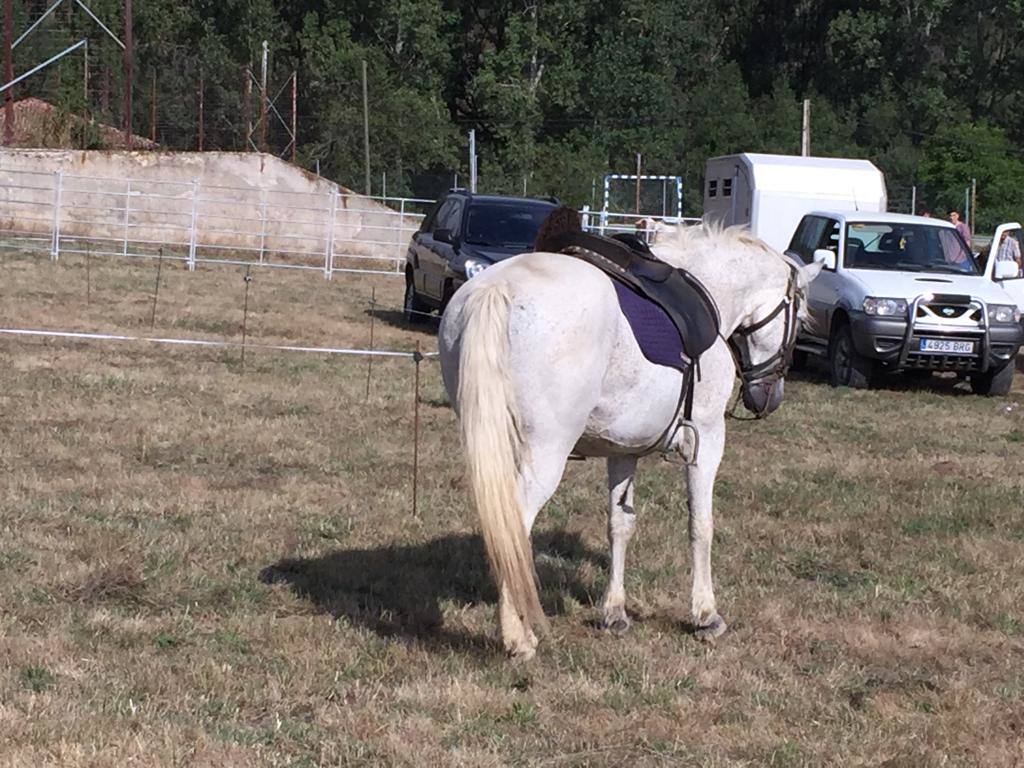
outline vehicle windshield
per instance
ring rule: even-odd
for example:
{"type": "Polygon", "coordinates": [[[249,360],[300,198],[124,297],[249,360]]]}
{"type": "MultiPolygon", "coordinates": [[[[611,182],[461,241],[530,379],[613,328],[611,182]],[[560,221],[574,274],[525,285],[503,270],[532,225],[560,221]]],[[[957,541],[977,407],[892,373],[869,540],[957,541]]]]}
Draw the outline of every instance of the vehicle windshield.
{"type": "Polygon", "coordinates": [[[485,246],[525,246],[533,243],[540,226],[552,210],[552,206],[536,204],[475,203],[470,206],[467,216],[464,239],[466,243],[485,246]]]}
{"type": "Polygon", "coordinates": [[[846,228],[844,262],[846,268],[898,271],[928,272],[950,274],[981,274],[973,256],[955,229],[923,224],[887,222],[849,223],[846,228]]]}

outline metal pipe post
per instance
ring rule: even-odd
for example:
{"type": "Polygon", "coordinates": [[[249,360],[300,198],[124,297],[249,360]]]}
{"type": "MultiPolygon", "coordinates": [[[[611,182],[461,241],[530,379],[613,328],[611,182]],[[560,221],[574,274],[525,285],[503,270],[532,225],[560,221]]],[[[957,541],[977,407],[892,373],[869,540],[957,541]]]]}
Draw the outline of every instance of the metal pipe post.
{"type": "MultiPolygon", "coordinates": [[[[4,0],[4,79],[6,83],[13,80],[12,38],[13,34],[13,0],[4,0]]],[[[4,118],[3,145],[10,145],[13,141],[14,116],[13,101],[13,88],[8,88],[4,93],[4,118]]]]}
{"type": "Polygon", "coordinates": [[[296,163],[297,147],[297,71],[293,71],[292,80],[292,112],[291,116],[292,130],[292,140],[291,161],[294,165],[296,163]]]}
{"type": "Polygon", "coordinates": [[[63,172],[58,170],[54,174],[54,204],[52,233],[51,254],[51,259],[56,262],[59,258],[60,240],[60,210],[62,194],[62,184],[63,172]]]}
{"type": "Polygon", "coordinates": [[[261,81],[260,134],[260,142],[259,147],[260,151],[265,152],[267,148],[267,76],[268,54],[268,41],[264,40],[262,48],[261,81]]]}
{"type": "Polygon", "coordinates": [[[124,119],[125,145],[127,149],[131,149],[132,145],[132,90],[133,68],[133,40],[132,17],[132,0],[125,0],[124,11],[125,34],[123,59],[124,65],[124,119]]]}
{"type": "Polygon", "coordinates": [[[198,114],[197,137],[197,150],[202,152],[204,148],[204,77],[203,70],[200,69],[198,96],[198,114]]]}
{"type": "Polygon", "coordinates": [[[197,233],[198,202],[199,194],[199,183],[196,178],[193,182],[193,192],[192,207],[190,229],[190,237],[188,263],[188,271],[194,271],[196,267],[197,233]]]}
{"type": "Polygon", "coordinates": [[[370,147],[368,105],[367,65],[365,59],[362,62],[362,87],[363,101],[364,123],[364,151],[365,173],[365,193],[368,197],[371,193],[370,147]]]}

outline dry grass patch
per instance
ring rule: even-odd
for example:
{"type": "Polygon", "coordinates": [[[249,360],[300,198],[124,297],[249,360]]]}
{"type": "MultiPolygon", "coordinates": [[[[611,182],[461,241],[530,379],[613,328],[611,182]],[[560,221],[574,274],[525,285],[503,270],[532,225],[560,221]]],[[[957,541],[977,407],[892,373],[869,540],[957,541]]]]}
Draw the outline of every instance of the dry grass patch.
{"type": "MultiPolygon", "coordinates": [[[[603,635],[594,625],[607,571],[602,464],[570,463],[562,486],[540,518],[534,544],[553,630],[533,665],[507,667],[494,640],[494,594],[467,501],[453,420],[434,362],[422,366],[419,516],[411,516],[412,363],[376,360],[368,397],[365,360],[251,351],[242,370],[237,351],[0,338],[0,755],[5,765],[444,765],[1020,765],[1024,758],[1024,489],[1023,390],[995,401],[966,395],[950,382],[858,392],[834,391],[812,376],[788,382],[786,406],[765,423],[733,423],[716,494],[718,528],[714,558],[717,592],[731,631],[715,647],[703,647],[682,629],[689,586],[683,486],[680,468],[650,458],[642,463],[637,495],[640,521],[626,576],[635,631],[623,640],[603,635]]],[[[401,280],[259,272],[252,286],[248,333],[253,342],[361,347],[369,343],[369,293],[383,305],[374,326],[378,346],[394,349],[433,348],[431,329],[410,329],[397,322],[401,280]]],[[[0,325],[148,333],[154,265],[92,260],[87,304],[84,262],[4,256],[0,266],[0,325]]],[[[154,334],[240,340],[241,270],[184,271],[165,264],[154,334]]]]}

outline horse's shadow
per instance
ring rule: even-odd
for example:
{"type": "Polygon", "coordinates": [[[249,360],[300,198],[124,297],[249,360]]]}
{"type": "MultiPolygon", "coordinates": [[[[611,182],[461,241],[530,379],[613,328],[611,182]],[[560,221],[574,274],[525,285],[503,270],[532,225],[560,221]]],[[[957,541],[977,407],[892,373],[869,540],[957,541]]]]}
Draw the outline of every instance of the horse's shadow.
{"type": "Polygon", "coordinates": [[[403,311],[387,308],[378,307],[365,310],[367,316],[371,315],[378,321],[395,328],[420,334],[436,337],[440,321],[440,316],[433,314],[424,314],[421,323],[411,323],[406,320],[403,311]]]}
{"type": "MultiPolygon", "coordinates": [[[[485,636],[444,626],[443,604],[462,606],[497,600],[479,535],[450,535],[416,545],[340,550],[315,558],[286,558],[264,569],[259,576],[264,583],[288,584],[297,596],[312,603],[319,610],[368,629],[383,637],[402,637],[432,646],[482,651],[489,642],[485,636]]],[[[535,533],[533,540],[545,611],[550,615],[562,614],[567,595],[584,604],[594,603],[594,597],[578,578],[579,566],[586,560],[605,568],[606,556],[588,549],[577,533],[553,531],[535,533]]]]}

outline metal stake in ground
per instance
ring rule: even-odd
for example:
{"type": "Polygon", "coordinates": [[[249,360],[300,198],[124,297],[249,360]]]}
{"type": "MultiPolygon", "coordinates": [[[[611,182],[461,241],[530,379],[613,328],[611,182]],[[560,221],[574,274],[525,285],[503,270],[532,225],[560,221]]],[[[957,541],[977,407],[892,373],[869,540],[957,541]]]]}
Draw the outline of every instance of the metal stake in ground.
{"type": "Polygon", "coordinates": [[[418,459],[419,425],[420,376],[420,363],[424,359],[420,347],[421,342],[417,341],[416,348],[412,358],[415,366],[414,381],[414,423],[413,448],[412,511],[414,517],[418,517],[418,459]]]}
{"type": "Polygon", "coordinates": [[[160,283],[162,267],[163,247],[161,246],[158,253],[158,266],[156,274],[155,288],[153,296],[153,300],[151,313],[150,330],[154,329],[160,283]]]}
{"type": "Polygon", "coordinates": [[[249,286],[252,280],[251,271],[251,266],[247,266],[244,278],[245,283],[243,309],[242,335],[241,354],[241,367],[244,372],[246,343],[247,333],[247,318],[248,302],[249,286]]]}
{"type": "Polygon", "coordinates": [[[370,389],[372,370],[374,343],[374,334],[375,312],[376,303],[375,300],[375,287],[371,289],[370,312],[370,324],[369,349],[371,353],[368,357],[368,365],[366,385],[365,399],[368,400],[370,389]]]}
{"type": "Polygon", "coordinates": [[[86,246],[86,262],[87,284],[87,305],[91,304],[91,244],[87,243],[86,246]]]}

